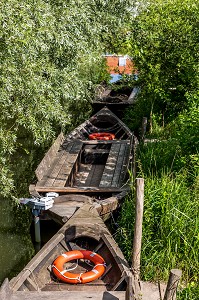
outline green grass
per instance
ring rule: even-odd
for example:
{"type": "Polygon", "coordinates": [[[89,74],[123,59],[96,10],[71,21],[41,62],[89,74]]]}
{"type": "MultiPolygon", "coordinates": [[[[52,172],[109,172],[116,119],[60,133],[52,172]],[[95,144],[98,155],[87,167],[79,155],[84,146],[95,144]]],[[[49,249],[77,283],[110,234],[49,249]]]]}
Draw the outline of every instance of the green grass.
{"type": "MultiPolygon", "coordinates": [[[[143,230],[141,262],[141,275],[143,280],[162,280],[167,281],[170,269],[175,268],[183,269],[183,276],[182,280],[185,287],[190,282],[195,284],[197,280],[199,265],[198,261],[199,253],[199,236],[198,227],[199,223],[198,210],[198,204],[197,185],[193,185],[191,190],[187,184],[186,177],[186,172],[182,172],[175,176],[164,172],[161,176],[152,175],[145,178],[145,192],[144,207],[143,230]]],[[[131,196],[125,200],[119,220],[119,228],[117,234],[117,240],[125,255],[130,263],[133,240],[134,220],[135,209],[134,190],[131,196]]],[[[189,296],[191,290],[194,295],[195,286],[179,294],[180,299],[187,299],[186,292],[189,296]]]]}

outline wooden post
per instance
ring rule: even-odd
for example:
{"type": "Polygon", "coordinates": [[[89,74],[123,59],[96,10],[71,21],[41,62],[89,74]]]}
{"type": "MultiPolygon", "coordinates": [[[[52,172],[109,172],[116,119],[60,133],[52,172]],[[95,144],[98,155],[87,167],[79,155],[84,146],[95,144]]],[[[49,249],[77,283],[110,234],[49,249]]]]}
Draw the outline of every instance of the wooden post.
{"type": "Polygon", "coordinates": [[[172,269],[170,272],[169,278],[166,289],[164,297],[164,300],[175,300],[176,298],[176,293],[178,284],[182,275],[182,271],[178,269],[172,269]]]}
{"type": "Polygon", "coordinates": [[[136,178],[136,210],[135,219],[134,236],[133,245],[132,264],[132,268],[134,275],[137,279],[139,279],[140,273],[140,263],[141,251],[142,231],[143,212],[144,202],[144,179],[142,178],[136,178]]]}
{"type": "Polygon", "coordinates": [[[35,237],[35,242],[37,243],[41,243],[41,240],[40,227],[39,211],[40,210],[34,209],[32,210],[32,212],[34,217],[34,221],[35,237]]]}
{"type": "Polygon", "coordinates": [[[141,140],[143,141],[145,136],[147,123],[147,119],[148,118],[144,117],[143,116],[142,125],[141,140]]]}

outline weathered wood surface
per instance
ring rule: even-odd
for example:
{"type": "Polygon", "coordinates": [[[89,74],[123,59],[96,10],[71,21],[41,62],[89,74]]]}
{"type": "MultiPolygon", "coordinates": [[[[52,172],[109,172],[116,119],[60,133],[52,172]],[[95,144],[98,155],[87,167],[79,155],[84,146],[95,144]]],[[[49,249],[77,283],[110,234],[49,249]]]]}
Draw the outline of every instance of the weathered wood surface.
{"type": "Polygon", "coordinates": [[[122,189],[121,188],[109,187],[111,188],[101,187],[100,188],[94,187],[82,187],[78,188],[74,187],[75,188],[69,187],[54,187],[36,186],[35,189],[38,192],[43,192],[41,193],[48,192],[66,193],[112,193],[110,192],[118,193],[122,191],[122,189]]]}
{"type": "Polygon", "coordinates": [[[42,292],[18,292],[12,295],[10,299],[11,300],[28,300],[32,299],[37,300],[66,300],[118,300],[126,300],[125,295],[125,291],[112,291],[98,292],[96,293],[95,291],[91,292],[81,292],[69,291],[71,292],[63,291],[54,291],[50,292],[48,291],[44,291],[42,292]]]}
{"type": "Polygon", "coordinates": [[[53,158],[56,154],[60,146],[64,139],[63,133],[60,133],[56,140],[50,148],[46,154],[43,159],[38,166],[35,172],[36,176],[37,176],[38,180],[41,180],[46,172],[47,170],[50,166],[52,162],[53,158]]]}
{"type": "Polygon", "coordinates": [[[127,293],[130,296],[130,292],[126,293],[124,289],[127,283],[127,278],[132,276],[127,263],[123,255],[95,208],[91,204],[86,204],[78,210],[49,242],[40,250],[19,275],[11,280],[10,287],[14,293],[12,296],[11,300],[15,299],[18,300],[17,296],[20,296],[22,300],[34,297],[34,299],[46,299],[47,294],[46,291],[48,291],[48,298],[53,300],[54,295],[57,295],[58,299],[62,299],[62,293],[59,294],[63,289],[68,300],[71,294],[71,299],[75,299],[76,295],[84,299],[83,296],[90,297],[87,299],[92,299],[93,290],[95,290],[95,295],[103,298],[109,294],[104,294],[104,291],[111,289],[111,294],[114,289],[118,289],[115,295],[118,295],[118,299],[133,300],[135,299],[131,297],[126,297],[127,293]],[[78,247],[75,243],[75,239],[79,237],[86,237],[93,238],[97,244],[95,247],[94,251],[98,251],[104,258],[108,265],[106,274],[104,274],[105,280],[101,279],[97,280],[85,285],[84,284],[74,285],[52,281],[48,269],[56,257],[67,250],[74,249],[75,244],[78,247]],[[31,291],[27,292],[27,287],[31,291]],[[123,293],[118,293],[119,290],[123,293]]]}
{"type": "Polygon", "coordinates": [[[6,278],[3,283],[1,287],[0,288],[0,300],[10,300],[12,292],[12,290],[10,288],[8,278],[6,278]]]}
{"type": "Polygon", "coordinates": [[[112,144],[109,154],[100,183],[99,187],[119,187],[121,182],[121,180],[124,175],[124,171],[128,172],[127,171],[127,165],[129,158],[129,150],[130,146],[129,143],[118,143],[116,144],[112,144]]]}
{"type": "Polygon", "coordinates": [[[137,299],[144,300],[162,300],[166,289],[166,285],[164,283],[160,283],[146,282],[141,281],[140,284],[141,285],[140,298],[137,299]]]}
{"type": "Polygon", "coordinates": [[[174,300],[176,299],[176,295],[178,284],[182,275],[182,271],[178,269],[172,269],[170,272],[169,278],[165,293],[164,298],[164,300],[174,300]]]}
{"type": "Polygon", "coordinates": [[[136,178],[136,209],[135,220],[134,235],[133,244],[132,263],[132,267],[134,275],[139,279],[140,269],[141,246],[142,238],[142,225],[143,217],[144,197],[144,179],[142,178],[136,178]]]}
{"type": "Polygon", "coordinates": [[[104,107],[104,108],[97,112],[96,114],[79,126],[68,135],[67,140],[67,141],[77,139],[85,140],[87,139],[89,134],[95,132],[104,131],[104,128],[96,127],[96,122],[97,120],[101,121],[105,121],[110,123],[110,127],[106,127],[106,131],[114,133],[114,128],[116,124],[126,133],[126,135],[124,139],[132,139],[133,135],[131,131],[129,129],[115,114],[111,112],[108,108],[104,107]]]}
{"type": "Polygon", "coordinates": [[[121,196],[115,197],[110,197],[103,200],[98,200],[88,196],[79,194],[62,195],[54,199],[55,201],[53,207],[48,210],[47,214],[58,223],[62,225],[70,219],[72,215],[76,212],[78,208],[82,207],[84,204],[88,203],[93,205],[97,210],[103,220],[105,221],[110,217],[110,213],[117,209],[121,201],[126,193],[124,193],[124,195],[120,197],[121,196]]]}
{"type": "Polygon", "coordinates": [[[42,252],[38,252],[34,257],[26,266],[22,271],[21,273],[20,273],[10,281],[10,286],[13,291],[17,291],[18,289],[24,281],[32,272],[44,258],[49,252],[53,250],[60,241],[64,238],[64,234],[62,233],[60,233],[55,236],[55,237],[45,244],[43,248],[42,247],[42,252]]]}
{"type": "Polygon", "coordinates": [[[82,142],[80,141],[75,141],[74,143],[70,143],[66,148],[66,149],[59,151],[55,157],[54,158],[53,162],[48,170],[46,170],[46,174],[43,177],[37,184],[38,187],[53,187],[51,186],[60,187],[64,187],[66,183],[74,165],[76,162],[79,154],[82,147],[82,142]]]}
{"type": "Polygon", "coordinates": [[[91,204],[93,203],[92,198],[84,195],[78,194],[80,195],[72,194],[70,195],[63,195],[58,197],[54,199],[54,203],[53,207],[48,210],[47,214],[58,223],[62,225],[75,213],[77,209],[87,203],[91,204]]]}

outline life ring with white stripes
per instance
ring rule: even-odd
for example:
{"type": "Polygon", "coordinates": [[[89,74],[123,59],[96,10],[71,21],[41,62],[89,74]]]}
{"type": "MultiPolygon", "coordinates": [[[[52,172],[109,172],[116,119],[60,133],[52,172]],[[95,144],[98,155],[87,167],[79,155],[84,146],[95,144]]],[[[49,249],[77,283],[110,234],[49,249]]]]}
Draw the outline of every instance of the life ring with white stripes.
{"type": "Polygon", "coordinates": [[[89,134],[89,139],[92,140],[111,140],[115,139],[115,135],[111,133],[103,132],[101,133],[95,133],[89,134]]]}
{"type": "Polygon", "coordinates": [[[97,279],[101,276],[102,276],[105,271],[105,261],[100,255],[88,250],[74,250],[72,251],[66,252],[56,258],[52,265],[52,270],[56,277],[62,281],[67,283],[71,283],[75,284],[80,283],[87,283],[97,279]],[[84,273],[75,274],[75,273],[68,272],[68,271],[64,269],[64,264],[72,260],[78,260],[76,259],[81,259],[88,260],[94,263],[95,265],[92,270],[84,273]]]}

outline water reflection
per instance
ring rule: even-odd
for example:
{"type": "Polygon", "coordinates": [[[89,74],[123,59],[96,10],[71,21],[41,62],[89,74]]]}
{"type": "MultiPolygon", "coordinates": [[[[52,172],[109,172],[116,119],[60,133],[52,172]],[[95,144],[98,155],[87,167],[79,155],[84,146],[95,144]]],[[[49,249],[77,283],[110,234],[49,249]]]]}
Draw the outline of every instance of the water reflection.
{"type": "Polygon", "coordinates": [[[29,212],[13,204],[13,201],[9,199],[0,199],[0,285],[7,276],[10,279],[18,274],[31,258],[34,254],[34,248],[29,231],[30,221],[30,217],[29,212]]]}

